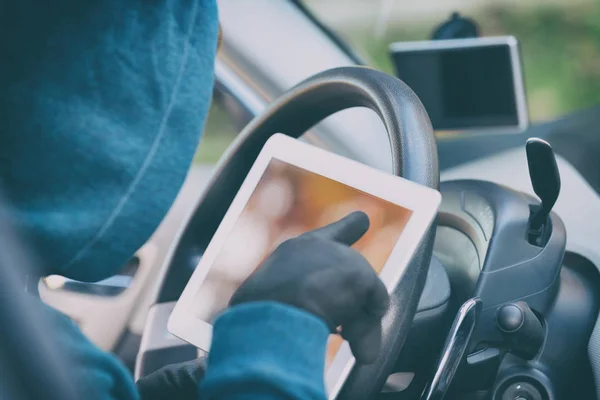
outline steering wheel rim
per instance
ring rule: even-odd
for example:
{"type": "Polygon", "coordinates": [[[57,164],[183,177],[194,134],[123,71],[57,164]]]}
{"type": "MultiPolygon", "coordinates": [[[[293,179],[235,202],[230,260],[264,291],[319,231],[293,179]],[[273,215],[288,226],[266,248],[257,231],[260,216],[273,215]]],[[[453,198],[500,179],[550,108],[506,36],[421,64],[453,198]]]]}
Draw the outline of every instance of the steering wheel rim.
{"type": "MultiPolygon", "coordinates": [[[[439,184],[439,174],[437,148],[430,120],[422,104],[414,92],[400,80],[383,72],[364,67],[342,67],[322,72],[307,79],[284,94],[269,105],[266,110],[247,125],[221,159],[213,175],[176,244],[170,266],[192,271],[201,252],[198,243],[208,243],[217,228],[254,161],[268,138],[275,133],[283,133],[296,139],[317,123],[336,112],[353,107],[366,107],[376,112],[386,127],[392,153],[392,173],[423,185],[437,189],[439,184]]],[[[383,322],[383,335],[381,352],[373,365],[354,367],[338,398],[343,399],[366,399],[380,390],[392,369],[408,334],[425,281],[432,253],[435,234],[435,224],[433,224],[392,295],[390,308],[383,322]]],[[[190,275],[188,275],[177,285],[168,278],[163,284],[163,289],[169,285],[179,286],[176,291],[180,294],[190,275]]],[[[175,300],[163,294],[160,301],[175,300]]]]}

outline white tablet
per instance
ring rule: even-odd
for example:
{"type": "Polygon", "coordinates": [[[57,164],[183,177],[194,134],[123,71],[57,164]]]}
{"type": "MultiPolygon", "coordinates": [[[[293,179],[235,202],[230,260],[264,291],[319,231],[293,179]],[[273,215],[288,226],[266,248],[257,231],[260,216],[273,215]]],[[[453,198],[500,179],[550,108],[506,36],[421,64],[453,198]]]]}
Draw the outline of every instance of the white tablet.
{"type": "MultiPolygon", "coordinates": [[[[240,285],[282,241],[333,222],[356,210],[364,211],[370,218],[370,229],[353,247],[361,252],[376,270],[390,292],[395,288],[436,214],[441,200],[439,192],[337,155],[281,134],[276,134],[268,140],[245,179],[176,305],[169,320],[168,329],[173,334],[205,351],[209,351],[212,334],[212,322],[227,305],[233,293],[240,285]]],[[[355,362],[348,345],[337,335],[332,335],[328,343],[325,382],[330,397],[334,399],[355,362]]]]}

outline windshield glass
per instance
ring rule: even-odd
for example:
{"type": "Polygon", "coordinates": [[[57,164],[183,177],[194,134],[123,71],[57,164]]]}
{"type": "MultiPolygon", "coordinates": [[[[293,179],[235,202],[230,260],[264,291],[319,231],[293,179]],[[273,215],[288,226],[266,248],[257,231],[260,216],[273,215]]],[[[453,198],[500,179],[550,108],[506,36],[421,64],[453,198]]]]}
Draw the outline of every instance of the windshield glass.
{"type": "Polygon", "coordinates": [[[414,1],[404,0],[305,0],[305,5],[320,20],[342,38],[371,65],[390,73],[394,72],[387,50],[390,43],[401,41],[428,40],[437,26],[448,18],[453,11],[457,11],[478,22],[482,36],[514,35],[520,41],[530,118],[532,122],[546,121],[600,103],[600,2],[596,0],[523,0],[519,1],[503,0],[490,0],[483,2],[468,0],[455,0],[448,2],[429,0],[414,1]]]}

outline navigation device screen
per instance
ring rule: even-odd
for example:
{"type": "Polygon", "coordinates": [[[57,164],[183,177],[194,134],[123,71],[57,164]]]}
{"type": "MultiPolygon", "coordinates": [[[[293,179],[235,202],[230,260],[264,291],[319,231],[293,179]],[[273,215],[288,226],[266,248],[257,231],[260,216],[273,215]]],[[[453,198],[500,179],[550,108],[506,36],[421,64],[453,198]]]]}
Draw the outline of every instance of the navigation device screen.
{"type": "Polygon", "coordinates": [[[436,130],[457,130],[469,128],[491,128],[517,126],[519,121],[510,46],[506,44],[452,48],[439,48],[412,50],[399,49],[391,53],[398,77],[414,90],[423,103],[436,130]]]}

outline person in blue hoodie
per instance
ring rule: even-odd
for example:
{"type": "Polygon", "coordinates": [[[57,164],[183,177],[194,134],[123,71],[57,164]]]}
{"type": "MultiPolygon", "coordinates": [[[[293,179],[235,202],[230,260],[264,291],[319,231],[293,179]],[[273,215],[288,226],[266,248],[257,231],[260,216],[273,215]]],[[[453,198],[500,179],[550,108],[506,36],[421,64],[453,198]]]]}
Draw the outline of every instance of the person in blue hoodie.
{"type": "MultiPolygon", "coordinates": [[[[0,5],[0,86],[0,183],[8,199],[13,218],[27,236],[42,263],[43,274],[59,274],[82,281],[94,281],[113,275],[149,238],[171,206],[184,181],[200,138],[211,100],[218,31],[216,0],[127,0],[77,1],[1,0],[0,5]]],[[[177,399],[326,399],[323,377],[327,336],[337,330],[349,341],[358,361],[368,363],[378,354],[381,337],[381,319],[387,308],[387,291],[365,259],[350,247],[369,227],[367,215],[357,212],[333,224],[291,240],[278,247],[257,272],[238,289],[226,311],[215,322],[214,337],[206,370],[196,362],[168,367],[136,382],[118,359],[92,345],[68,317],[36,300],[53,321],[47,333],[54,337],[70,369],[69,374],[81,392],[81,398],[102,400],[170,398],[177,399]]],[[[42,377],[31,377],[31,385],[43,382],[42,377]]]]}

